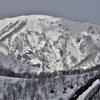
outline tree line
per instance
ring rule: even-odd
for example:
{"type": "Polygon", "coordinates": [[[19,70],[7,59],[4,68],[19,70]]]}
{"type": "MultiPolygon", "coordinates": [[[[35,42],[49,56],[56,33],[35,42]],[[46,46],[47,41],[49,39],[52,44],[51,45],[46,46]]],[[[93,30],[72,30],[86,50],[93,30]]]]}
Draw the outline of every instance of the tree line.
{"type": "Polygon", "coordinates": [[[13,77],[24,78],[46,78],[47,77],[48,78],[61,75],[74,75],[83,74],[88,72],[99,71],[100,69],[100,65],[96,65],[98,66],[95,66],[86,70],[79,69],[77,70],[66,70],[68,71],[64,70],[60,71],[55,71],[51,73],[49,72],[40,72],[39,74],[35,73],[24,72],[22,73],[15,73],[14,71],[7,69],[3,68],[5,67],[0,67],[0,75],[3,76],[13,77]]]}

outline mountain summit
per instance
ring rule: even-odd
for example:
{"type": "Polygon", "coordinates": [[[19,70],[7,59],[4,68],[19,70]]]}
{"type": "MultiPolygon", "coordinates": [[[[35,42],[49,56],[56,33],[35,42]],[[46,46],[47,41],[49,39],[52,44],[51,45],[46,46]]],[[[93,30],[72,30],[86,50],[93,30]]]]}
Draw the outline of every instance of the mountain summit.
{"type": "Polygon", "coordinates": [[[12,18],[8,18],[1,20],[0,21],[0,66],[9,69],[13,70],[15,72],[34,72],[39,73],[42,71],[47,72],[51,72],[55,70],[57,71],[61,70],[76,69],[82,68],[80,69],[87,69],[95,65],[100,64],[100,28],[99,26],[84,22],[75,22],[59,18],[49,16],[39,15],[31,15],[29,16],[23,16],[12,18]]]}

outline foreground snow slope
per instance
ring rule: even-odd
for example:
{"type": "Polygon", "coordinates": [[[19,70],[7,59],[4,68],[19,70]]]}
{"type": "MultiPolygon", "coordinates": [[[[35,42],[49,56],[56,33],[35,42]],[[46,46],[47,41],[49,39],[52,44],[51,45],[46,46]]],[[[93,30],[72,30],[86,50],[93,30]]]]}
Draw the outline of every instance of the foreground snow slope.
{"type": "Polygon", "coordinates": [[[47,71],[51,72],[55,70],[59,71],[60,70],[66,70],[74,68],[77,69],[82,68],[86,69],[90,67],[100,63],[100,28],[99,26],[87,23],[75,22],[67,20],[61,18],[57,18],[49,16],[39,15],[32,15],[28,16],[23,16],[12,18],[8,18],[1,20],[0,21],[0,64],[1,66],[12,70],[16,72],[36,72],[38,73],[42,71],[47,71]]]}
{"type": "Polygon", "coordinates": [[[28,79],[18,78],[8,77],[0,76],[0,100],[6,100],[4,99],[9,100],[67,100],[67,98],[69,98],[74,92],[76,90],[82,85],[80,84],[84,84],[84,75],[81,75],[78,79],[77,81],[77,75],[68,76],[64,75],[66,76],[57,76],[50,78],[38,78],[28,79]],[[77,87],[77,83],[79,84],[77,87]]]}

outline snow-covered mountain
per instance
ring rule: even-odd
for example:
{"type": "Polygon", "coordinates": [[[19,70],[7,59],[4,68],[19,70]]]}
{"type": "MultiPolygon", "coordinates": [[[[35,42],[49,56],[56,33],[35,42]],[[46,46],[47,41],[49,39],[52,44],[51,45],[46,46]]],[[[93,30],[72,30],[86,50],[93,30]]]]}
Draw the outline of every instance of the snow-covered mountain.
{"type": "Polygon", "coordinates": [[[84,22],[75,22],[67,20],[61,18],[57,18],[49,16],[39,15],[32,15],[28,16],[23,16],[12,18],[8,18],[1,20],[0,21],[0,66],[5,68],[10,69],[16,72],[36,72],[38,73],[42,71],[47,72],[47,71],[51,72],[55,70],[60,71],[58,70],[78,69],[80,68],[85,69],[89,68],[97,64],[100,64],[100,28],[99,26],[84,22]]]}

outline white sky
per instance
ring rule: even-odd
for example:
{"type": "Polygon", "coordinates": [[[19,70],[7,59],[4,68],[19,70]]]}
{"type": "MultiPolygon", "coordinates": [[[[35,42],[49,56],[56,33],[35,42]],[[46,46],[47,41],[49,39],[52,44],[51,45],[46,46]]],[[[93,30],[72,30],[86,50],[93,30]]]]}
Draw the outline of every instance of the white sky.
{"type": "Polygon", "coordinates": [[[49,15],[53,16],[60,17],[67,19],[79,21],[84,21],[100,25],[100,0],[0,0],[0,19],[7,18],[5,17],[10,17],[22,15],[29,15],[36,14],[49,15]]]}

